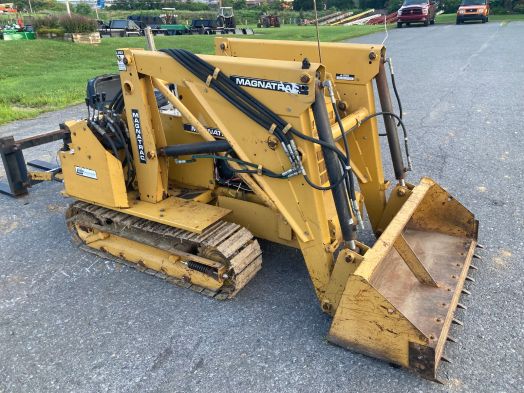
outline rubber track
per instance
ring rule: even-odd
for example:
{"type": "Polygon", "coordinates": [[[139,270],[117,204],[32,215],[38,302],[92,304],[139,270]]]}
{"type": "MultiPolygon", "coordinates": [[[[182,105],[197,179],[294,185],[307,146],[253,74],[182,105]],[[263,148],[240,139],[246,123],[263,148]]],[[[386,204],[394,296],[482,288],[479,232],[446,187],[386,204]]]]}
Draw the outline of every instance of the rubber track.
{"type": "Polygon", "coordinates": [[[112,259],[138,270],[158,277],[178,286],[190,289],[216,299],[223,300],[234,297],[255,275],[261,269],[262,259],[261,250],[258,242],[249,230],[237,224],[221,220],[216,222],[199,234],[180,229],[84,202],[78,201],[71,204],[66,214],[68,227],[76,241],[80,243],[81,248],[100,257],[112,259]],[[225,286],[215,291],[192,284],[180,278],[167,275],[161,272],[141,266],[97,249],[85,245],[77,235],[74,223],[78,221],[84,225],[89,224],[79,220],[87,214],[108,227],[106,231],[122,237],[126,237],[126,233],[133,232],[133,238],[127,237],[131,240],[137,241],[137,236],[141,242],[168,252],[177,248],[182,250],[189,245],[214,250],[229,266],[229,270],[234,285],[225,286]]]}

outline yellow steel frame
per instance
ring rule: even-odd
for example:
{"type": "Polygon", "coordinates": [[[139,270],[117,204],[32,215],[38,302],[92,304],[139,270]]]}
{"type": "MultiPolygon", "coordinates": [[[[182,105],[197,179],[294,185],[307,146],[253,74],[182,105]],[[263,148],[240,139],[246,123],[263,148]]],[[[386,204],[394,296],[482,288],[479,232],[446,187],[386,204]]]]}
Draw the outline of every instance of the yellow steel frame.
{"type": "MultiPolygon", "coordinates": [[[[327,71],[326,77],[334,82],[339,101],[347,108],[340,114],[351,120],[351,115],[364,111],[365,115],[375,113],[375,102],[373,90],[373,81],[379,70],[379,62],[385,52],[384,46],[380,45],[328,43],[320,43],[321,62],[327,71]],[[341,79],[341,75],[347,75],[346,79],[341,79]]],[[[387,187],[384,178],[379,138],[376,118],[363,124],[347,137],[350,148],[353,168],[359,182],[360,188],[363,194],[367,212],[374,230],[382,216],[386,203],[385,191],[387,187]]],[[[287,61],[301,61],[305,58],[316,62],[320,62],[317,42],[278,41],[254,40],[220,37],[215,40],[215,51],[217,55],[232,57],[260,58],[287,61]]],[[[349,124],[345,124],[346,130],[357,122],[354,118],[349,124]]],[[[338,126],[334,126],[334,138],[338,132],[338,126]]]]}
{"type": "MultiPolygon", "coordinates": [[[[155,156],[156,149],[163,146],[165,142],[159,134],[169,135],[177,131],[163,132],[163,127],[152,128],[157,111],[151,100],[147,101],[153,94],[153,85],[159,81],[176,84],[182,103],[205,126],[219,128],[241,159],[257,163],[279,173],[287,168],[287,159],[281,148],[273,150],[268,147],[269,133],[226,102],[213,90],[164,53],[125,49],[128,70],[120,74],[125,98],[128,122],[132,121],[132,110],[139,110],[148,159],[154,165],[145,165],[139,162],[135,140],[133,147],[139,182],[140,199],[150,201],[160,198],[161,191],[165,191],[162,168],[168,167],[168,159],[155,156]]],[[[303,253],[318,295],[321,297],[329,283],[334,262],[333,254],[340,239],[338,222],[330,193],[314,190],[299,177],[283,180],[254,175],[252,177],[261,188],[260,199],[268,198],[291,228],[303,253]]],[[[301,61],[307,54],[300,58],[284,60],[266,60],[262,65],[258,59],[247,56],[241,59],[228,56],[200,56],[226,74],[302,83],[308,80],[309,94],[296,96],[259,89],[250,89],[250,93],[304,134],[317,137],[312,114],[310,108],[314,100],[314,84],[316,80],[335,79],[333,75],[340,72],[338,65],[326,75],[323,65],[312,63],[309,69],[303,70],[301,61]]],[[[375,110],[371,82],[377,73],[382,47],[335,46],[326,49],[326,59],[339,58],[357,59],[350,70],[344,68],[344,73],[352,72],[357,80],[354,84],[336,81],[337,92],[347,108],[344,114],[354,125],[357,118],[375,110]]],[[[354,154],[353,164],[360,176],[360,183],[368,213],[375,223],[381,217],[385,204],[385,190],[376,122],[372,120],[366,123],[347,139],[354,154]]],[[[299,140],[297,144],[303,155],[304,165],[314,182],[320,183],[322,179],[319,164],[319,147],[299,140]]],[[[258,57],[277,57],[278,51],[292,53],[279,45],[261,46],[254,44],[259,48],[258,57]]],[[[289,43],[288,47],[298,48],[296,44],[289,43]]],[[[209,182],[214,180],[209,172],[209,182]]]]}
{"type": "MultiPolygon", "coordinates": [[[[127,120],[131,132],[138,113],[143,147],[139,147],[136,138],[131,138],[134,162],[137,172],[137,195],[120,195],[118,203],[101,196],[108,189],[123,189],[123,179],[111,180],[107,186],[94,191],[88,180],[69,175],[65,191],[70,195],[108,207],[125,208],[128,213],[185,229],[200,232],[225,214],[208,207],[199,224],[188,224],[195,220],[187,209],[175,214],[165,213],[163,206],[178,206],[170,193],[170,184],[181,187],[208,188],[219,194],[215,181],[213,163],[209,160],[200,160],[193,164],[177,165],[166,157],[158,156],[157,150],[169,144],[196,142],[213,138],[203,134],[190,134],[184,131],[183,123],[190,123],[200,130],[205,126],[219,129],[241,159],[259,164],[278,173],[288,168],[288,159],[281,148],[270,148],[271,133],[249,119],[181,65],[164,53],[133,49],[124,49],[126,68],[121,74],[127,120]],[[169,83],[177,85],[178,97],[170,97],[185,116],[160,113],[155,103],[154,87],[171,96],[164,86],[169,83]],[[152,208],[149,203],[158,204],[152,208]]],[[[378,71],[383,46],[322,44],[323,64],[312,62],[306,70],[302,65],[303,59],[316,60],[316,47],[309,43],[253,41],[253,46],[238,40],[216,39],[218,56],[199,56],[226,74],[308,84],[309,94],[297,95],[260,89],[249,89],[250,93],[298,130],[311,137],[317,137],[311,106],[314,101],[315,82],[331,79],[335,85],[345,127],[350,128],[375,110],[372,81],[378,71]],[[338,80],[337,74],[353,75],[353,80],[338,80]],[[260,57],[268,59],[261,64],[260,57]]],[[[300,175],[285,181],[257,175],[243,175],[255,194],[242,203],[233,201],[244,198],[242,194],[222,195],[215,203],[234,211],[229,217],[244,224],[260,237],[301,248],[318,296],[322,299],[331,279],[335,260],[334,255],[341,240],[340,227],[330,192],[318,191],[308,186],[300,175]],[[241,212],[258,211],[271,215],[272,226],[247,224],[255,220],[241,212]]],[[[361,189],[360,203],[364,202],[373,227],[377,227],[386,206],[385,187],[376,119],[371,119],[347,137],[352,155],[352,164],[361,189]]],[[[301,140],[296,140],[306,170],[314,182],[328,184],[322,155],[318,146],[301,140]]],[[[334,137],[341,134],[331,109],[334,137]]],[[[74,134],[72,146],[86,143],[74,134]]],[[[335,305],[341,292],[330,296],[335,305]]],[[[70,127],[86,129],[85,124],[79,123],[70,127]]],[[[68,153],[63,152],[60,157],[66,163],[68,153]]],[[[346,277],[338,276],[337,280],[345,281],[346,277]]]]}

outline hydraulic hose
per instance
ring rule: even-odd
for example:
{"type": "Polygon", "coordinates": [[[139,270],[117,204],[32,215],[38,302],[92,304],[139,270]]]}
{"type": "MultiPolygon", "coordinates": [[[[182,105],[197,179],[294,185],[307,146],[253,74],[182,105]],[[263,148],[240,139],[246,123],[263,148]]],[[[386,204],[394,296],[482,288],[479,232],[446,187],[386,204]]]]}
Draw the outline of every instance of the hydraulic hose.
{"type": "MultiPolygon", "coordinates": [[[[357,219],[358,224],[364,229],[362,218],[360,213],[356,199],[355,185],[354,180],[353,172],[351,166],[351,159],[349,146],[346,137],[342,138],[346,156],[346,186],[350,200],[352,209],[357,219]]],[[[328,89],[329,94],[336,120],[338,124],[340,129],[341,135],[345,134],[344,126],[336,103],[333,86],[331,80],[327,80],[324,84],[328,89]]]]}
{"type": "MultiPolygon", "coordinates": [[[[408,141],[408,137],[407,130],[403,121],[398,115],[392,112],[378,112],[367,116],[360,121],[348,130],[336,138],[336,142],[340,140],[340,138],[344,137],[358,128],[363,124],[373,118],[378,116],[382,116],[387,115],[393,117],[397,119],[403,131],[405,151],[406,157],[408,164],[407,170],[410,171],[412,170],[412,162],[411,157],[409,153],[408,141]]],[[[381,136],[387,136],[387,134],[378,134],[381,136]]]]}
{"type": "Polygon", "coordinates": [[[113,154],[117,159],[118,157],[118,151],[113,141],[109,136],[105,130],[97,124],[93,122],[89,121],[88,122],[88,126],[94,128],[97,133],[107,142],[111,149],[113,154]]]}
{"type": "Polygon", "coordinates": [[[400,119],[396,126],[400,126],[400,122],[403,118],[403,112],[401,100],[398,92],[396,84],[394,71],[392,58],[389,58],[385,61],[387,61],[389,67],[391,78],[392,85],[397,102],[397,103],[399,110],[399,115],[400,119]]]}
{"type": "MultiPolygon", "coordinates": [[[[340,225],[343,239],[347,242],[352,250],[356,249],[355,242],[355,229],[350,212],[347,193],[344,185],[339,184],[331,190],[340,225]]],[[[325,103],[323,88],[318,84],[315,88],[315,101],[313,105],[313,112],[319,138],[327,144],[335,146],[330,123],[325,103]]],[[[336,182],[337,177],[344,173],[344,169],[340,167],[340,162],[332,150],[323,147],[322,149],[328,177],[332,184],[336,182]]]]}
{"type": "Polygon", "coordinates": [[[123,147],[125,156],[124,165],[127,164],[127,176],[128,174],[127,186],[130,186],[134,179],[135,174],[134,167],[128,145],[118,125],[105,113],[104,119],[106,120],[106,125],[118,139],[123,147]]]}
{"type": "Polygon", "coordinates": [[[229,142],[225,140],[218,140],[214,141],[204,142],[184,144],[169,145],[158,149],[158,154],[161,156],[177,157],[177,156],[193,154],[206,153],[214,153],[225,152],[231,149],[229,142]]]}
{"type": "MultiPolygon", "coordinates": [[[[200,79],[205,82],[216,91],[230,103],[251,119],[266,129],[272,130],[274,135],[282,142],[283,148],[290,161],[293,168],[286,172],[287,177],[300,173],[304,174],[308,183],[313,186],[317,186],[309,180],[303,167],[294,141],[285,134],[284,130],[288,129],[290,133],[297,136],[322,145],[321,141],[314,138],[308,138],[291,127],[286,122],[264,105],[244,90],[238,86],[220,71],[216,72],[214,67],[189,51],[168,49],[169,50],[163,50],[200,79]]],[[[320,186],[314,187],[320,189],[331,189],[332,185],[326,188],[320,186]]],[[[345,157],[341,153],[339,158],[343,161],[345,157]]],[[[338,153],[338,149],[328,146],[338,153]]],[[[338,182],[344,181],[342,176],[338,182]]]]}
{"type": "Polygon", "coordinates": [[[317,144],[334,152],[339,159],[344,171],[347,165],[346,158],[336,146],[329,145],[318,139],[307,136],[299,132],[249,93],[237,85],[219,70],[196,55],[186,50],[178,49],[164,49],[163,51],[212,88],[228,102],[249,118],[276,136],[281,142],[283,149],[291,163],[291,168],[281,174],[282,178],[288,178],[302,173],[307,183],[318,190],[331,190],[341,184],[346,178],[345,171],[333,182],[327,187],[315,184],[308,176],[302,164],[295,142],[291,136],[295,136],[304,140],[317,144]]]}

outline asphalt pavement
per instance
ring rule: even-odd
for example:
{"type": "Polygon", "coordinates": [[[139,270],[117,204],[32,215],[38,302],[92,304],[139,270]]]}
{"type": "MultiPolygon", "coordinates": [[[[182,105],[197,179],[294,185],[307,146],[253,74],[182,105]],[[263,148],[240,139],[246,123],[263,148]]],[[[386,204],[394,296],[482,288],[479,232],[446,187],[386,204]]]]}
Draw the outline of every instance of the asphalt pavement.
{"type": "MultiPolygon", "coordinates": [[[[46,183],[35,186],[29,196],[18,199],[0,198],[0,392],[282,392],[523,392],[523,270],[524,246],[523,231],[524,137],[522,128],[524,109],[524,22],[475,24],[470,25],[441,25],[390,30],[386,44],[394,62],[398,86],[404,108],[414,165],[410,180],[416,183],[421,176],[432,177],[477,215],[481,223],[479,242],[485,245],[474,283],[467,285],[472,294],[460,300],[469,308],[458,313],[465,326],[452,329],[459,342],[445,348],[453,364],[444,364],[442,373],[449,380],[444,386],[428,382],[409,372],[332,345],[325,340],[331,319],[321,312],[299,251],[263,242],[264,268],[234,301],[218,302],[75,248],[66,230],[63,214],[69,201],[59,196],[60,183],[46,183]]],[[[82,105],[0,127],[0,136],[14,134],[18,137],[55,129],[59,122],[85,115],[82,105]]],[[[29,158],[55,159],[52,145],[30,151],[29,158]]],[[[354,42],[379,43],[385,38],[383,33],[357,38],[354,42]]]]}

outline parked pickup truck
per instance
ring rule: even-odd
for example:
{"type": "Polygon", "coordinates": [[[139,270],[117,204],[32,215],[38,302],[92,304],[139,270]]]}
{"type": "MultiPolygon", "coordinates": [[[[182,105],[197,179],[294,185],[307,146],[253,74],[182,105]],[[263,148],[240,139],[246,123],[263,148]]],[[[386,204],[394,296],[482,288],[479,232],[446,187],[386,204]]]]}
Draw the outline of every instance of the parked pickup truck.
{"type": "Polygon", "coordinates": [[[99,27],[98,29],[101,37],[127,37],[138,36],[142,35],[141,29],[134,21],[130,20],[122,19],[112,20],[107,25],[99,20],[99,27]]]}
{"type": "Polygon", "coordinates": [[[397,27],[401,28],[405,23],[408,27],[411,23],[423,23],[424,27],[434,23],[437,9],[437,4],[435,0],[405,0],[401,8],[397,12],[397,27]]]}
{"type": "Polygon", "coordinates": [[[488,16],[490,11],[489,0],[463,0],[457,11],[456,24],[460,24],[466,21],[476,20],[484,23],[488,22],[488,16]]]}

